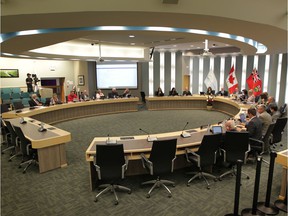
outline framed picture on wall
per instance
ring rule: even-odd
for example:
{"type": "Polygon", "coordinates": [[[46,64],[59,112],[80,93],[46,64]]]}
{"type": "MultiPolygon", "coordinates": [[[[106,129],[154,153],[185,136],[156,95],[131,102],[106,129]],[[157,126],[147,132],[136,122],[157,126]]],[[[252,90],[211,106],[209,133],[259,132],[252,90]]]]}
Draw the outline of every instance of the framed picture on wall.
{"type": "Polygon", "coordinates": [[[17,69],[0,69],[0,77],[3,78],[19,78],[19,70],[17,69]]]}
{"type": "Polygon", "coordinates": [[[85,84],[84,75],[78,75],[78,85],[80,86],[84,86],[85,84]]]}

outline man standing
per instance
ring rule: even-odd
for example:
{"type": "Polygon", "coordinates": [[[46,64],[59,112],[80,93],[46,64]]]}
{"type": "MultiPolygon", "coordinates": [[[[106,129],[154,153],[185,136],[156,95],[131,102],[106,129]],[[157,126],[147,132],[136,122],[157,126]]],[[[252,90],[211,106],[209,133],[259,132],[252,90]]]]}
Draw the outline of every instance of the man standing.
{"type": "Polygon", "coordinates": [[[32,85],[33,79],[31,78],[31,74],[29,73],[27,73],[26,83],[27,87],[27,92],[30,92],[28,93],[33,92],[33,88],[32,85]]]}

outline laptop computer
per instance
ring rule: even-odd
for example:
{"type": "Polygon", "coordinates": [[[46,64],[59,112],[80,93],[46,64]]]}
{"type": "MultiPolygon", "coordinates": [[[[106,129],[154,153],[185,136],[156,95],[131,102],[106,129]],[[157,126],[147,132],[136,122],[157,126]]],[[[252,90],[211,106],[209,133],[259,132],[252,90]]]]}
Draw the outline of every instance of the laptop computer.
{"type": "Polygon", "coordinates": [[[239,117],[240,117],[241,124],[242,123],[246,122],[246,115],[243,113],[241,113],[239,117]]]}
{"type": "Polygon", "coordinates": [[[212,126],[212,134],[217,134],[222,133],[222,126],[212,126]]]}
{"type": "Polygon", "coordinates": [[[105,98],[105,96],[100,96],[100,99],[104,100],[105,98]]]}

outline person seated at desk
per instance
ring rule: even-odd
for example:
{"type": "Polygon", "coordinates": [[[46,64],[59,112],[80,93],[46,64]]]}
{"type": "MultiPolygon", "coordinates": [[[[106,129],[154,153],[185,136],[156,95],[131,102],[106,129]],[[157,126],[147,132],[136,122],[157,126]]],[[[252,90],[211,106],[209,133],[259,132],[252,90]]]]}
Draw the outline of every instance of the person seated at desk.
{"type": "Polygon", "coordinates": [[[55,92],[52,96],[52,98],[50,100],[50,105],[62,104],[61,100],[59,99],[56,93],[55,92]]]}
{"type": "Polygon", "coordinates": [[[43,105],[42,102],[39,101],[37,95],[38,94],[32,94],[31,99],[29,102],[30,106],[42,106],[43,105]]]}
{"type": "Polygon", "coordinates": [[[71,102],[78,101],[78,97],[77,96],[74,92],[75,91],[71,90],[69,95],[67,97],[67,102],[71,102]]]}
{"type": "Polygon", "coordinates": [[[273,124],[274,123],[278,120],[277,119],[281,117],[281,114],[279,110],[278,111],[278,107],[276,103],[270,103],[270,112],[273,124]]]}
{"type": "Polygon", "coordinates": [[[224,90],[223,86],[220,91],[218,91],[216,95],[221,96],[228,96],[228,91],[224,90]]]}
{"type": "Polygon", "coordinates": [[[184,96],[192,96],[191,92],[188,90],[188,87],[186,87],[182,94],[184,96]]]}
{"type": "Polygon", "coordinates": [[[253,89],[250,89],[248,92],[247,104],[248,103],[255,103],[255,98],[254,94],[253,89]]]}
{"type": "Polygon", "coordinates": [[[157,91],[155,92],[155,96],[164,96],[164,94],[161,88],[162,87],[158,87],[157,91]]]}
{"type": "Polygon", "coordinates": [[[214,92],[210,86],[207,88],[206,94],[209,95],[214,95],[215,94],[215,90],[214,92]]]}
{"type": "Polygon", "coordinates": [[[80,98],[81,100],[86,101],[90,100],[89,96],[86,90],[85,90],[81,93],[80,98]]]}
{"type": "Polygon", "coordinates": [[[105,96],[101,89],[98,89],[95,93],[95,95],[93,97],[96,99],[100,99],[105,97],[105,96]]]}
{"type": "Polygon", "coordinates": [[[131,97],[131,93],[129,89],[130,88],[126,88],[123,93],[122,96],[123,97],[131,97]]]}
{"type": "Polygon", "coordinates": [[[174,87],[173,87],[169,93],[169,96],[177,96],[178,94],[178,93],[174,87]]]}
{"type": "Polygon", "coordinates": [[[116,88],[112,88],[112,90],[109,94],[108,92],[108,98],[118,98],[119,96],[117,91],[116,88]]]}
{"type": "Polygon", "coordinates": [[[264,136],[266,133],[268,129],[268,128],[272,122],[272,118],[270,114],[266,112],[266,106],[263,104],[261,104],[257,106],[257,111],[259,115],[258,116],[259,118],[262,122],[262,135],[264,136]]]}
{"type": "Polygon", "coordinates": [[[235,121],[230,119],[231,120],[226,121],[225,124],[225,130],[228,131],[237,131],[236,127],[235,126],[235,121]]]}
{"type": "Polygon", "coordinates": [[[247,101],[248,97],[248,92],[245,88],[244,90],[243,88],[242,93],[239,97],[240,101],[247,101]]]}

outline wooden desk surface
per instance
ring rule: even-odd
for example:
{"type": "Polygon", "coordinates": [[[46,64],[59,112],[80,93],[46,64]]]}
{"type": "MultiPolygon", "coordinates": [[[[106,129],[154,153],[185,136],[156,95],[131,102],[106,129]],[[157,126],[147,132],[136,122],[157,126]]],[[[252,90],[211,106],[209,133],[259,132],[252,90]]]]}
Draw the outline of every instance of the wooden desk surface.
{"type": "Polygon", "coordinates": [[[287,169],[288,165],[288,149],[284,150],[280,152],[277,152],[277,156],[275,160],[275,162],[281,165],[287,169]]]}
{"type": "Polygon", "coordinates": [[[9,119],[7,120],[11,122],[11,124],[17,126],[21,128],[26,138],[30,140],[32,145],[32,148],[38,149],[69,142],[71,141],[71,134],[68,132],[55,127],[47,124],[44,124],[44,128],[48,130],[44,132],[39,132],[38,130],[40,127],[40,122],[31,118],[25,116],[24,120],[28,123],[24,124],[20,124],[20,118],[9,119]]]}

